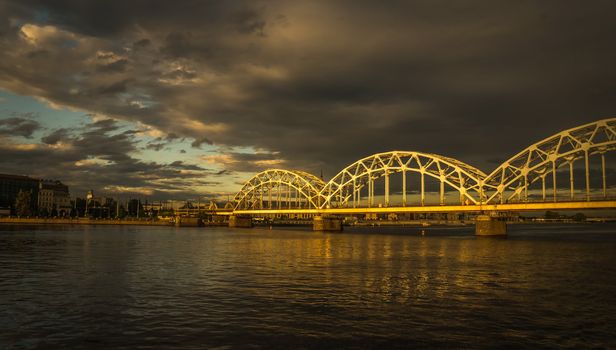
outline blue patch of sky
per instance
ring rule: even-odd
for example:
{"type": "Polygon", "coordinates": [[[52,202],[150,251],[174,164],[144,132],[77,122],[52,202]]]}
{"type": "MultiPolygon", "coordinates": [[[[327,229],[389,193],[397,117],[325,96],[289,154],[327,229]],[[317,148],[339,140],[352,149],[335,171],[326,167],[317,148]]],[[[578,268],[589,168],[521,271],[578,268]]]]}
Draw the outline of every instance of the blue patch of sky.
{"type": "MultiPolygon", "coordinates": [[[[40,123],[44,130],[38,131],[38,136],[43,136],[57,129],[64,128],[70,129],[75,128],[81,128],[94,121],[92,114],[87,111],[64,108],[52,108],[45,102],[30,96],[26,96],[15,94],[11,92],[0,90],[0,119],[16,117],[20,117],[34,120],[40,123]]],[[[117,120],[119,128],[117,133],[135,129],[135,124],[127,121],[117,120]]]]}
{"type": "Polygon", "coordinates": [[[0,119],[15,117],[27,117],[40,123],[44,129],[36,132],[34,136],[39,138],[56,129],[63,128],[70,128],[82,126],[88,119],[87,112],[67,109],[57,109],[51,108],[48,104],[33,97],[15,94],[4,90],[0,90],[0,119]]]}
{"type": "MultiPolygon", "coordinates": [[[[87,111],[64,108],[59,109],[50,107],[47,103],[30,96],[19,95],[5,90],[0,90],[0,119],[15,117],[22,117],[40,122],[42,129],[33,133],[33,139],[37,141],[57,129],[63,128],[72,129],[80,129],[94,121],[91,113],[87,111]]],[[[135,138],[140,149],[139,158],[160,163],[169,163],[179,160],[193,164],[201,164],[205,167],[219,168],[211,164],[205,165],[201,156],[217,151],[218,147],[204,144],[199,148],[191,148],[192,138],[171,140],[159,151],[145,149],[148,143],[153,143],[167,142],[163,140],[157,141],[155,137],[145,134],[140,134],[135,138]]],[[[129,121],[117,120],[118,130],[111,134],[116,134],[131,130],[140,130],[137,124],[129,121]]]]}

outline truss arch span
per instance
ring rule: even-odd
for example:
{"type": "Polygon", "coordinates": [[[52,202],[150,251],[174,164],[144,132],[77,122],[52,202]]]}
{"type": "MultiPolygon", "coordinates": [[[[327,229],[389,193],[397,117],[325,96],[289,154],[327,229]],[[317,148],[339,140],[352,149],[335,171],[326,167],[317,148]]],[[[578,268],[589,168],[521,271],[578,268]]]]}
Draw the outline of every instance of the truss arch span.
{"type": "Polygon", "coordinates": [[[465,163],[455,159],[434,154],[404,151],[389,151],[391,152],[378,153],[361,159],[343,169],[324,186],[321,193],[323,200],[322,208],[361,205],[362,190],[366,187],[367,191],[368,206],[372,206],[374,197],[374,180],[385,177],[384,194],[385,205],[389,206],[389,175],[396,173],[402,173],[402,206],[407,205],[407,195],[406,176],[408,172],[418,173],[421,179],[420,194],[420,205],[424,204],[425,195],[424,178],[426,176],[436,179],[440,184],[440,202],[444,205],[445,184],[459,192],[461,203],[470,203],[477,204],[483,181],[486,175],[480,170],[465,163]]]}
{"type": "Polygon", "coordinates": [[[273,169],[268,169],[253,176],[250,180],[246,181],[241,189],[234,198],[233,205],[234,210],[267,209],[300,208],[319,208],[321,201],[320,193],[325,184],[321,179],[309,173],[297,170],[273,169]]]}
{"type": "Polygon", "coordinates": [[[589,158],[594,155],[601,158],[602,186],[602,193],[605,198],[607,194],[605,160],[605,154],[616,149],[616,118],[610,118],[583,125],[559,132],[528,147],[503,163],[486,177],[482,197],[484,203],[503,203],[517,200],[528,201],[529,195],[529,188],[532,184],[540,182],[542,199],[546,201],[546,192],[549,191],[553,201],[557,201],[557,174],[560,167],[569,167],[569,193],[570,199],[574,199],[575,190],[574,185],[574,162],[582,160],[583,164],[585,180],[585,196],[588,201],[591,195],[589,158]],[[546,182],[551,182],[550,189],[546,190],[546,182]]]}

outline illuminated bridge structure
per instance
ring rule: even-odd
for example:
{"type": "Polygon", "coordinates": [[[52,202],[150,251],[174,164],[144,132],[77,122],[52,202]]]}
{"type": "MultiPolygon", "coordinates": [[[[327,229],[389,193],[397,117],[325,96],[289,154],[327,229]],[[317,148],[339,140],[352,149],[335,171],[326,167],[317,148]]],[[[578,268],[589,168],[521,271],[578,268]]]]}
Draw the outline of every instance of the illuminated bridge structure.
{"type": "Polygon", "coordinates": [[[232,202],[232,215],[266,215],[295,214],[332,215],[380,213],[499,212],[534,210],[589,209],[616,209],[615,193],[608,183],[609,175],[614,176],[612,168],[607,168],[606,159],[616,147],[616,118],[610,118],[565,130],[531,145],[504,162],[488,174],[473,166],[452,158],[434,154],[410,151],[394,151],[374,154],[356,161],[343,169],[327,182],[314,175],[299,170],[270,169],[257,174],[245,183],[232,202]]]}

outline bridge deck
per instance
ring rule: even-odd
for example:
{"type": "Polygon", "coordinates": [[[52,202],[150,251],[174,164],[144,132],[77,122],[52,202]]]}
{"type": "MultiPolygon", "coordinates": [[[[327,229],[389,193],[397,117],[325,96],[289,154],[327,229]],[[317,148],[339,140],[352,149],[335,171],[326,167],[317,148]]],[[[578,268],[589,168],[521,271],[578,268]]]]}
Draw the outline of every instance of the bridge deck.
{"type": "Polygon", "coordinates": [[[333,208],[325,209],[274,209],[252,210],[220,210],[216,212],[221,215],[240,214],[238,215],[247,214],[251,215],[266,214],[313,214],[317,215],[330,214],[356,214],[379,213],[438,213],[457,212],[514,211],[533,211],[556,210],[579,210],[602,209],[616,209],[616,200],[608,200],[606,201],[586,201],[564,202],[539,202],[496,204],[470,205],[449,205],[390,207],[333,208]]]}

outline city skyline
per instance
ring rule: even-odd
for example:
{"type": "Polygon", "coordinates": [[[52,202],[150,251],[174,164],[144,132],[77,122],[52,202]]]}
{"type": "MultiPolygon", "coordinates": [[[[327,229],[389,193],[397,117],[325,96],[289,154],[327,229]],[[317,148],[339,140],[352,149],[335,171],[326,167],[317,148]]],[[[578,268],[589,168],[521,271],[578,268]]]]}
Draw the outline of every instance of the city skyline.
{"type": "Polygon", "coordinates": [[[386,7],[368,3],[311,3],[259,2],[207,3],[130,2],[126,4],[19,1],[2,1],[0,23],[0,144],[2,172],[60,179],[78,194],[92,188],[99,192],[170,199],[233,195],[255,172],[273,167],[300,169],[329,178],[346,165],[369,154],[393,150],[431,152],[468,162],[487,173],[521,149],[542,138],[568,128],[615,116],[616,48],[612,39],[616,29],[609,3],[544,2],[540,4],[475,2],[437,7],[427,2],[393,3],[386,7]]]}

